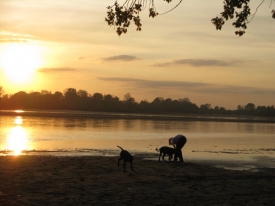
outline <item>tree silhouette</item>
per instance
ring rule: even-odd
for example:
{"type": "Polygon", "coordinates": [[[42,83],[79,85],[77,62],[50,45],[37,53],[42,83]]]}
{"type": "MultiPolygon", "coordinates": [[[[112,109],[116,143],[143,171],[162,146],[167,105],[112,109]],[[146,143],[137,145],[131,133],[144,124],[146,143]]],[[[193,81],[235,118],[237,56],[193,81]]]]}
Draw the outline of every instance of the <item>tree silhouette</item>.
{"type": "Polygon", "coordinates": [[[2,87],[1,85],[0,88],[0,99],[1,97],[4,92],[3,88],[2,87]]]}
{"type": "MultiPolygon", "coordinates": [[[[114,5],[106,7],[108,8],[107,15],[105,19],[109,26],[113,26],[116,28],[116,32],[119,36],[124,33],[127,33],[127,28],[130,26],[131,22],[134,22],[137,31],[141,31],[141,20],[139,15],[148,5],[149,11],[149,17],[153,18],[159,15],[165,14],[173,10],[181,4],[183,0],[178,0],[178,4],[174,7],[166,12],[159,14],[156,10],[154,0],[124,0],[124,2],[121,6],[116,0],[114,5]]],[[[211,19],[211,21],[215,26],[217,30],[221,30],[226,21],[230,19],[234,19],[232,26],[236,28],[235,35],[241,36],[245,33],[245,29],[247,29],[247,24],[252,20],[258,9],[262,4],[265,0],[260,3],[255,12],[252,16],[250,20],[248,19],[251,15],[250,8],[250,0],[224,0],[223,4],[223,11],[219,14],[221,15],[211,19]]],[[[272,17],[275,18],[275,11],[272,9],[272,17]]],[[[169,3],[173,0],[163,0],[169,3]]],[[[273,0],[270,0],[270,6],[273,0]]]]}
{"type": "Polygon", "coordinates": [[[77,91],[77,95],[78,107],[82,110],[88,110],[89,108],[89,104],[88,97],[89,95],[87,91],[85,90],[80,89],[80,90],[77,91]]]}
{"type": "Polygon", "coordinates": [[[136,99],[132,97],[130,93],[126,93],[124,96],[124,100],[123,104],[124,102],[124,107],[126,111],[133,111],[134,109],[136,104],[135,100],[136,99]]]}
{"type": "Polygon", "coordinates": [[[254,110],[255,108],[255,104],[251,103],[249,103],[245,106],[245,110],[254,110]]]}
{"type": "Polygon", "coordinates": [[[207,103],[206,104],[202,104],[200,107],[200,112],[203,113],[210,113],[211,109],[211,104],[207,103]]]}
{"type": "Polygon", "coordinates": [[[13,107],[14,106],[20,108],[20,107],[23,108],[29,108],[30,105],[28,105],[28,96],[29,96],[25,91],[21,91],[19,92],[18,92],[11,96],[10,99],[13,107]]]}
{"type": "Polygon", "coordinates": [[[78,98],[76,89],[74,88],[68,88],[64,91],[64,95],[65,103],[69,110],[70,109],[76,109],[77,102],[78,98]]]}
{"type": "Polygon", "coordinates": [[[103,107],[102,108],[103,96],[101,93],[94,93],[92,97],[91,106],[92,107],[90,107],[92,111],[101,111],[103,107]]]}
{"type": "Polygon", "coordinates": [[[275,117],[275,110],[274,105],[270,106],[262,106],[260,105],[256,107],[254,103],[249,103],[243,106],[238,105],[236,110],[227,110],[223,107],[215,106],[213,109],[209,103],[203,104],[199,107],[194,103],[193,103],[187,98],[179,98],[177,101],[170,98],[156,97],[151,103],[146,100],[143,100],[137,103],[130,93],[126,93],[123,100],[121,100],[117,97],[110,94],[103,95],[100,93],[95,93],[91,95],[85,90],[77,90],[73,88],[64,89],[64,94],[58,91],[54,93],[43,89],[41,92],[33,91],[28,93],[24,91],[20,91],[14,94],[3,94],[0,100],[0,109],[9,110],[26,110],[30,109],[49,110],[76,110],[98,112],[112,112],[139,113],[162,114],[184,115],[187,114],[208,114],[237,115],[253,115],[260,116],[275,117]]]}

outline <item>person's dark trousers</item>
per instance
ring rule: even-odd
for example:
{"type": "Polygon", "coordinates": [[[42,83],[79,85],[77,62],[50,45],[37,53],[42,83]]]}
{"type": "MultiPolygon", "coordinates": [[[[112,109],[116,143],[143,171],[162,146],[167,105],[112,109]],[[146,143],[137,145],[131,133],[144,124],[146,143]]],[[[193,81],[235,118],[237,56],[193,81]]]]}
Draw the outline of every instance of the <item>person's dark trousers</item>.
{"type": "Polygon", "coordinates": [[[183,162],[183,158],[181,149],[182,149],[185,144],[186,144],[187,140],[185,136],[182,136],[179,140],[177,144],[176,145],[176,149],[175,147],[176,151],[174,157],[174,161],[177,161],[178,156],[180,160],[182,162],[183,162]]]}

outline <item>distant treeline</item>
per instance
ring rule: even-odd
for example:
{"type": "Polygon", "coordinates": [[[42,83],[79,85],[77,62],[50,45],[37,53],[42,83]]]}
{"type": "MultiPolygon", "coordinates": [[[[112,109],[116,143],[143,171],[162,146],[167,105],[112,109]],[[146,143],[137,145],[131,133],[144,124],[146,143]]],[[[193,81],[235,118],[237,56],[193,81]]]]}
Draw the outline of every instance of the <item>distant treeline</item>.
{"type": "Polygon", "coordinates": [[[162,97],[157,97],[151,102],[143,100],[138,103],[129,93],[125,94],[123,100],[121,100],[117,97],[109,94],[105,95],[100,93],[88,94],[88,92],[84,90],[77,90],[73,88],[69,88],[64,91],[64,93],[57,91],[53,93],[44,89],[40,92],[28,92],[21,91],[14,94],[3,94],[3,90],[0,86],[0,109],[4,110],[9,109],[15,110],[16,109],[20,109],[25,110],[30,109],[53,110],[76,110],[102,112],[120,112],[143,113],[154,113],[159,114],[163,113],[176,114],[212,114],[235,115],[271,116],[275,116],[275,110],[274,105],[270,106],[256,106],[252,103],[243,106],[238,105],[236,110],[227,110],[223,107],[215,106],[213,109],[209,103],[198,106],[187,98],[174,100],[170,98],[165,99],[162,97]]]}

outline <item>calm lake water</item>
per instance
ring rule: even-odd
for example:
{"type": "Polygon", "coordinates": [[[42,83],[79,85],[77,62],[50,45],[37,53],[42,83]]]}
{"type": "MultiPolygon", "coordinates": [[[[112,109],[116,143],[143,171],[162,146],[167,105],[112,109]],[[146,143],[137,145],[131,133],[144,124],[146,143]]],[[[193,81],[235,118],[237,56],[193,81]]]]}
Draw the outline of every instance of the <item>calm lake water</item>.
{"type": "Polygon", "coordinates": [[[34,155],[38,154],[49,155],[111,155],[118,156],[119,152],[118,145],[129,151],[134,155],[146,158],[157,159],[159,154],[154,149],[164,146],[168,146],[168,138],[181,133],[187,137],[187,143],[183,149],[184,158],[186,162],[198,162],[236,169],[252,169],[264,167],[275,168],[275,123],[267,123],[203,121],[170,120],[134,119],[112,118],[73,117],[71,116],[66,117],[50,116],[25,116],[18,112],[17,115],[0,115],[0,155],[8,155],[21,154],[34,155]]]}

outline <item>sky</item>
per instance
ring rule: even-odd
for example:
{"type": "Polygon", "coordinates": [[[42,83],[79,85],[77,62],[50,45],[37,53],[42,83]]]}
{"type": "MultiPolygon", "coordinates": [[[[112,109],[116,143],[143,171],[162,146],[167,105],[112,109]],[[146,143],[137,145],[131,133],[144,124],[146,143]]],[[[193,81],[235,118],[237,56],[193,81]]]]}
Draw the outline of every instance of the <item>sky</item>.
{"type": "MultiPolygon", "coordinates": [[[[203,104],[211,104],[212,108],[216,106],[223,107],[227,109],[237,109],[238,104],[243,106],[249,103],[253,103],[257,106],[268,106],[275,105],[275,20],[271,16],[271,12],[275,7],[275,2],[266,1],[259,7],[244,36],[240,37],[236,36],[232,21],[227,22],[221,31],[217,30],[210,20],[223,11],[223,0],[184,0],[174,11],[153,18],[149,18],[148,6],[140,15],[142,26],[142,31],[137,31],[133,22],[127,32],[119,37],[113,27],[108,26],[105,20],[107,12],[107,7],[114,4],[115,0],[42,0],[0,0],[0,84],[6,94],[13,94],[20,91],[29,92],[47,90],[52,92],[59,91],[63,92],[68,88],[85,90],[91,95],[95,93],[109,94],[119,97],[121,101],[128,92],[138,102],[146,99],[149,103],[158,97],[175,99],[186,98],[199,106],[203,104]]],[[[174,0],[169,4],[161,0],[155,0],[157,12],[162,13],[172,9],[179,1],[174,0]]],[[[254,0],[251,4],[251,13],[255,12],[259,2],[254,0]]]]}

